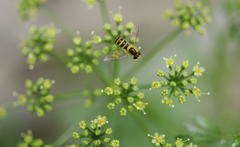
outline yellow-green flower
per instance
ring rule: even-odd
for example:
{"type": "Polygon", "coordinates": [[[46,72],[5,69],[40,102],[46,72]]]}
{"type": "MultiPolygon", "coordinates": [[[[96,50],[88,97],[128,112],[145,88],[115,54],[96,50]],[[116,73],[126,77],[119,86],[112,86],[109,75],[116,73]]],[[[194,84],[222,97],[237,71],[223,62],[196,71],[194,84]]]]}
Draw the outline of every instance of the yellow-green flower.
{"type": "Polygon", "coordinates": [[[202,76],[202,72],[203,72],[206,70],[202,67],[197,66],[201,63],[198,62],[193,68],[192,70],[193,70],[195,76],[199,77],[202,76]]]}

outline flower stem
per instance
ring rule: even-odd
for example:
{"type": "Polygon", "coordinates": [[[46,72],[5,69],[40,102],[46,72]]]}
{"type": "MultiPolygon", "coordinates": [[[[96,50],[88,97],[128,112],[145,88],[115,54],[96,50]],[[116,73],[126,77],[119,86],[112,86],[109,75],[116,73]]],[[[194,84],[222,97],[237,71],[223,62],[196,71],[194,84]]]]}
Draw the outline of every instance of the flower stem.
{"type": "Polygon", "coordinates": [[[68,58],[67,58],[61,54],[58,53],[53,51],[53,52],[48,53],[54,58],[64,64],[67,65],[68,62],[68,58]]]}
{"type": "Polygon", "coordinates": [[[98,1],[99,3],[101,13],[103,24],[104,26],[105,23],[109,23],[109,19],[107,10],[105,1],[98,1]]]}
{"type": "Polygon", "coordinates": [[[182,30],[180,27],[179,29],[178,29],[174,31],[170,34],[167,36],[156,45],[153,48],[142,60],[138,61],[139,62],[135,65],[129,70],[128,71],[123,77],[123,80],[127,80],[126,79],[134,74],[148,62],[153,56],[157,54],[158,50],[159,51],[174,39],[182,30]]]}
{"type": "Polygon", "coordinates": [[[151,88],[151,84],[143,84],[138,86],[140,90],[141,89],[142,90],[143,89],[147,89],[151,88]]]}
{"type": "Polygon", "coordinates": [[[71,42],[72,42],[72,37],[73,39],[74,33],[72,32],[73,31],[68,28],[70,28],[57,14],[51,9],[46,5],[43,5],[42,7],[44,10],[45,15],[51,20],[58,26],[60,27],[62,31],[71,42]]]}
{"type": "Polygon", "coordinates": [[[86,97],[83,93],[82,91],[76,91],[74,92],[70,92],[59,94],[54,95],[54,99],[57,100],[63,100],[73,98],[86,98],[86,97]]]}
{"type": "Polygon", "coordinates": [[[114,61],[113,72],[113,77],[114,79],[118,77],[119,67],[119,61],[117,60],[114,61]]]}
{"type": "Polygon", "coordinates": [[[107,84],[108,86],[109,82],[106,78],[106,76],[103,76],[107,74],[103,73],[103,71],[100,71],[102,70],[98,68],[98,66],[93,67],[97,70],[94,70],[94,72],[102,81],[106,86],[107,84]]]}
{"type": "MultiPolygon", "coordinates": [[[[143,121],[143,120],[137,113],[133,111],[134,112],[128,113],[131,114],[136,122],[144,133],[145,135],[146,137],[147,135],[147,134],[151,133],[150,132],[147,126],[143,121]]],[[[151,138],[148,137],[148,139],[151,143],[152,142],[151,138]]],[[[153,143],[152,145],[155,147],[155,146],[153,143]]]]}

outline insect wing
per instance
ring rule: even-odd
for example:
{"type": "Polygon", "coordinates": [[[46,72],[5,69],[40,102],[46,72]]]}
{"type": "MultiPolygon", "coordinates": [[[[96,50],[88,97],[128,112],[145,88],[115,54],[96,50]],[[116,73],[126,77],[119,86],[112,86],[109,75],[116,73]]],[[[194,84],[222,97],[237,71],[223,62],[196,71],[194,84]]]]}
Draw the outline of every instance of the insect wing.
{"type": "Polygon", "coordinates": [[[130,36],[130,42],[131,40],[134,44],[135,47],[135,43],[136,44],[139,32],[139,28],[138,24],[134,24],[136,25],[131,29],[130,36]]]}
{"type": "Polygon", "coordinates": [[[118,49],[120,50],[115,50],[109,53],[110,54],[106,57],[104,59],[105,62],[110,62],[124,57],[130,54],[126,53],[124,53],[122,49],[118,49]]]}

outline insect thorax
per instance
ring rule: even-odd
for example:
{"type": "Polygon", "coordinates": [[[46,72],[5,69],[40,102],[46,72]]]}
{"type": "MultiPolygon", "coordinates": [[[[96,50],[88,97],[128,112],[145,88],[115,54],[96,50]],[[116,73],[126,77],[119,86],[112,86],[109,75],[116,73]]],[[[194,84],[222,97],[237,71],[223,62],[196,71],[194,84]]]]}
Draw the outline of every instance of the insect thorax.
{"type": "Polygon", "coordinates": [[[130,54],[135,55],[137,54],[137,52],[135,48],[131,47],[132,48],[128,48],[130,49],[128,50],[130,54]]]}

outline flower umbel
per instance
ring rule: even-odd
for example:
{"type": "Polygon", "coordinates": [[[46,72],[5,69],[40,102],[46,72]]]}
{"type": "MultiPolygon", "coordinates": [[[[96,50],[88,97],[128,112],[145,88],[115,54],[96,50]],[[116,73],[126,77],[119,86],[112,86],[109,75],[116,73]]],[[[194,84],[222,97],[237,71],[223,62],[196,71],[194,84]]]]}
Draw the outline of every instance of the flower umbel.
{"type": "Polygon", "coordinates": [[[146,114],[144,110],[147,103],[142,102],[137,100],[145,98],[144,97],[144,93],[133,94],[131,93],[136,92],[138,91],[138,87],[136,87],[137,80],[134,76],[130,81],[130,84],[126,83],[121,83],[121,82],[120,78],[117,78],[114,80],[114,84],[118,87],[116,90],[112,90],[114,89],[110,87],[106,87],[104,91],[103,89],[102,92],[107,93],[105,94],[110,95],[117,96],[115,101],[108,104],[108,106],[107,106],[109,109],[110,110],[114,109],[116,105],[123,103],[124,105],[125,106],[121,108],[120,113],[121,116],[125,116],[127,114],[127,110],[131,112],[133,110],[133,106],[135,106],[136,109],[141,111],[145,114],[146,114]]]}
{"type": "MultiPolygon", "coordinates": [[[[167,88],[163,89],[161,93],[164,97],[161,102],[164,104],[169,106],[173,108],[174,106],[172,102],[171,96],[178,97],[179,102],[182,103],[186,102],[186,100],[185,96],[188,96],[189,96],[191,92],[197,99],[200,103],[199,97],[203,94],[205,94],[200,91],[200,89],[195,87],[194,85],[193,89],[189,89],[186,87],[190,84],[196,85],[195,84],[197,83],[197,79],[191,77],[195,75],[197,77],[201,76],[204,69],[203,67],[198,67],[199,63],[194,66],[193,68],[193,72],[190,74],[183,70],[188,69],[189,63],[187,60],[182,62],[182,67],[178,66],[172,67],[174,63],[175,58],[171,55],[169,59],[165,58],[163,58],[167,67],[170,69],[169,73],[169,77],[166,77],[166,75],[162,70],[158,70],[157,72],[157,76],[166,78],[162,81],[161,82],[157,81],[153,81],[152,83],[152,87],[149,89],[157,89],[162,87],[166,87],[167,88]],[[182,91],[183,94],[181,94],[182,91]]],[[[211,93],[207,93],[208,95],[211,93]]]]}

